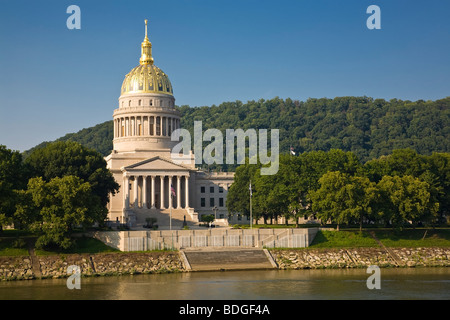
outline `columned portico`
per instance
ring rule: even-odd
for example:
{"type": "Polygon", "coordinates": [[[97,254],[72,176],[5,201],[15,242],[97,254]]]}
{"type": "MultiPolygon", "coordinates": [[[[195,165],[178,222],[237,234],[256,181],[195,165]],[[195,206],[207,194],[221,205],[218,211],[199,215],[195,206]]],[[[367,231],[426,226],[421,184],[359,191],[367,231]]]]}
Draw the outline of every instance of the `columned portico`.
{"type": "Polygon", "coordinates": [[[122,168],[123,172],[123,185],[124,187],[123,208],[128,209],[142,209],[153,210],[157,209],[161,210],[168,209],[189,209],[189,172],[175,172],[166,174],[165,172],[133,172],[132,168],[122,168]],[[173,187],[175,195],[171,192],[173,187]]]}

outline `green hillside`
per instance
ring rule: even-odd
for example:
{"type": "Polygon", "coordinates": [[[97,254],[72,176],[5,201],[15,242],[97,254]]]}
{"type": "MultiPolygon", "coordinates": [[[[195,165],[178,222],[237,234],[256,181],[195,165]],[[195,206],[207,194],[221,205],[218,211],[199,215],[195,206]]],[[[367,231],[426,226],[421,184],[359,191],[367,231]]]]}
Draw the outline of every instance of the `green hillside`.
{"type": "MultiPolygon", "coordinates": [[[[225,134],[225,129],[257,129],[280,129],[280,153],[287,152],[291,145],[297,153],[308,151],[338,149],[354,152],[363,162],[389,154],[395,149],[411,148],[422,154],[428,155],[434,152],[450,152],[450,97],[434,101],[406,101],[394,99],[389,101],[364,97],[337,97],[333,99],[322,98],[303,101],[276,98],[269,100],[224,102],[218,106],[202,107],[190,107],[186,105],[179,107],[182,117],[181,125],[192,133],[195,120],[202,120],[203,130],[210,128],[217,128],[225,134]]],[[[105,156],[112,151],[113,125],[111,120],[66,136],[57,140],[73,140],[98,151],[105,156]]],[[[32,149],[25,152],[25,157],[32,149]]],[[[224,169],[233,170],[232,166],[224,169]]],[[[45,142],[34,148],[43,146],[45,142]]]]}

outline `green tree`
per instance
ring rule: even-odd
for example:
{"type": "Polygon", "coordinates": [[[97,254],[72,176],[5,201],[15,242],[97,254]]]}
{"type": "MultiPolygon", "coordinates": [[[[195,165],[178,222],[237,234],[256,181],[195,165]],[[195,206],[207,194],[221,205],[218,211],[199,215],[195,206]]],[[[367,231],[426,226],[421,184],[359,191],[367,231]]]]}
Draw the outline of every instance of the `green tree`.
{"type": "MultiPolygon", "coordinates": [[[[253,185],[256,178],[256,174],[258,167],[256,164],[249,164],[246,158],[246,164],[240,165],[236,170],[233,184],[230,187],[227,194],[226,205],[228,210],[230,214],[244,214],[248,216],[250,215],[250,192],[249,188],[250,184],[250,181],[253,181],[253,185]]],[[[258,219],[258,211],[256,211],[256,217],[255,215],[255,211],[253,211],[253,217],[258,219]]]]}
{"type": "Polygon", "coordinates": [[[30,213],[38,216],[30,225],[30,230],[42,233],[36,243],[36,247],[42,247],[55,245],[63,249],[69,249],[73,244],[73,240],[71,237],[75,227],[88,227],[99,221],[103,217],[106,212],[106,208],[100,205],[92,196],[90,184],[75,176],[65,176],[61,178],[57,177],[46,182],[40,177],[30,179],[26,193],[32,201],[24,204],[18,204],[18,212],[25,214],[30,213]]]}
{"type": "Polygon", "coordinates": [[[119,185],[114,179],[111,172],[106,167],[106,162],[101,154],[78,143],[70,141],[61,141],[48,144],[43,148],[33,151],[24,162],[30,167],[31,173],[31,177],[42,177],[44,181],[48,182],[55,177],[75,176],[90,184],[92,195],[96,196],[95,198],[102,206],[106,206],[109,201],[110,194],[115,194],[119,189],[119,185]]]}
{"type": "Polygon", "coordinates": [[[349,223],[353,221],[359,221],[361,230],[363,220],[368,217],[371,212],[371,205],[374,198],[374,184],[370,182],[368,178],[357,177],[336,171],[331,171],[323,175],[319,180],[320,188],[311,193],[312,203],[312,209],[317,212],[317,216],[324,222],[330,221],[337,224],[337,228],[339,231],[339,225],[343,223],[349,223]]]}
{"type": "Polygon", "coordinates": [[[395,226],[401,226],[410,220],[414,225],[418,222],[428,222],[436,220],[439,204],[433,201],[430,192],[430,184],[412,176],[384,176],[377,185],[381,193],[381,200],[384,204],[384,209],[380,212],[385,222],[390,222],[395,226]]]}
{"type": "Polygon", "coordinates": [[[17,190],[21,190],[25,187],[26,183],[25,169],[22,163],[22,157],[19,152],[8,149],[4,145],[0,145],[0,232],[4,226],[13,223],[13,215],[15,211],[15,207],[18,200],[17,190]]]}

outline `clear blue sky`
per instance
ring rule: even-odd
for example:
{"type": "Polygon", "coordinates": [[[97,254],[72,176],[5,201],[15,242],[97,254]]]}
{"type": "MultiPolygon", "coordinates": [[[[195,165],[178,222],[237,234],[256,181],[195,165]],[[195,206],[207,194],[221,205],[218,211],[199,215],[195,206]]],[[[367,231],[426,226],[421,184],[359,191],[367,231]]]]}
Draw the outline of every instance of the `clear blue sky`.
{"type": "Polygon", "coordinates": [[[225,101],[269,99],[276,96],[301,100],[315,98],[353,95],[387,99],[436,100],[450,95],[450,0],[415,1],[407,0],[295,0],[291,1],[235,0],[114,1],[94,0],[46,0],[40,1],[0,0],[0,143],[11,149],[24,151],[43,141],[50,141],[69,133],[112,119],[113,110],[117,107],[121,84],[125,75],[139,63],[140,47],[144,34],[144,19],[149,19],[149,38],[153,45],[155,64],[168,74],[174,88],[177,105],[204,106],[217,105],[225,101]],[[367,8],[371,3],[381,7],[381,30],[370,30],[366,28],[367,8]],[[68,30],[66,8],[73,3],[81,8],[81,30],[68,30]]]}

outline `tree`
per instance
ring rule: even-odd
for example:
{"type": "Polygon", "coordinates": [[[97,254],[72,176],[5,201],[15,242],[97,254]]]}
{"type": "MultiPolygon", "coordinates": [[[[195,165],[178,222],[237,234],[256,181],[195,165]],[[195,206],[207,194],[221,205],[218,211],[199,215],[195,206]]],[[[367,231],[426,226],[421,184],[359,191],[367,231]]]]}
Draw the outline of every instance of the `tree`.
{"type": "Polygon", "coordinates": [[[119,185],[114,179],[111,172],[106,167],[106,162],[101,154],[78,143],[70,141],[61,141],[48,144],[43,148],[33,151],[24,162],[30,167],[31,173],[31,177],[42,177],[44,181],[48,182],[55,177],[75,176],[90,184],[91,192],[102,206],[106,206],[109,201],[109,194],[115,194],[119,189],[119,185]]]}
{"type": "Polygon", "coordinates": [[[4,145],[0,145],[0,232],[3,226],[13,223],[13,216],[18,197],[16,191],[24,188],[26,184],[25,169],[22,163],[22,157],[19,152],[8,149],[4,145]]]}
{"type": "Polygon", "coordinates": [[[75,227],[88,227],[99,221],[103,217],[106,212],[106,208],[100,205],[100,202],[93,198],[90,184],[75,176],[65,176],[61,178],[57,177],[46,182],[40,177],[30,179],[26,193],[32,201],[25,204],[18,204],[18,212],[25,215],[29,213],[36,215],[37,212],[38,214],[30,226],[30,230],[42,233],[36,243],[36,247],[42,247],[55,245],[63,249],[69,249],[73,244],[73,240],[71,237],[75,227]]]}
{"type": "Polygon", "coordinates": [[[370,203],[373,198],[373,184],[366,178],[352,176],[338,171],[331,171],[323,175],[319,180],[320,188],[311,193],[312,203],[312,210],[317,211],[317,215],[323,222],[330,221],[336,223],[339,231],[339,225],[343,223],[348,223],[354,220],[359,221],[361,230],[363,220],[371,211],[370,203]]]}
{"type": "Polygon", "coordinates": [[[436,219],[439,206],[438,202],[434,202],[429,191],[430,185],[426,182],[420,180],[411,176],[384,176],[377,185],[381,193],[381,199],[384,204],[384,209],[381,213],[386,222],[390,221],[394,226],[400,226],[409,221],[414,224],[418,222],[428,222],[436,219]]]}
{"type": "MultiPolygon", "coordinates": [[[[253,183],[256,179],[256,174],[258,167],[256,164],[249,164],[246,158],[246,164],[240,165],[236,170],[233,183],[230,187],[227,194],[226,205],[228,210],[230,214],[244,214],[248,216],[250,215],[250,192],[249,188],[251,179],[253,183]]],[[[258,219],[258,213],[256,210],[256,215],[253,209],[253,217],[258,219]]]]}

